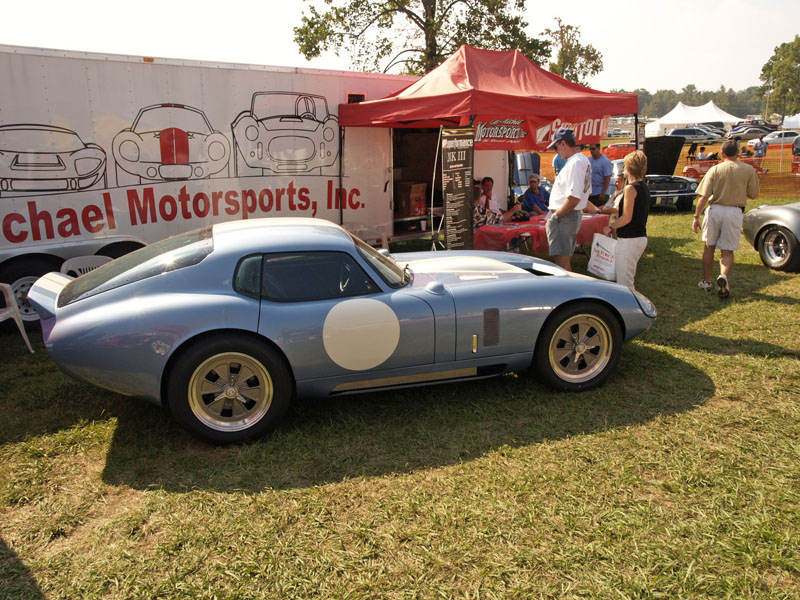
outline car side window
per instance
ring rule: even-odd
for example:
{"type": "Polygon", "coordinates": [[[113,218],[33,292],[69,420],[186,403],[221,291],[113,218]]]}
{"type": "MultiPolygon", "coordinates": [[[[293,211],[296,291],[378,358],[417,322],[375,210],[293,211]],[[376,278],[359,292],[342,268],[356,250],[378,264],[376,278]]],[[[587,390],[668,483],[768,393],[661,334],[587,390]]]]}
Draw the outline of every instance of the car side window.
{"type": "Polygon", "coordinates": [[[261,289],[262,255],[258,255],[248,256],[242,259],[237,266],[234,278],[234,288],[237,292],[250,297],[259,298],[261,289]]]}
{"type": "Polygon", "coordinates": [[[351,256],[341,252],[300,252],[296,253],[278,253],[264,255],[262,274],[262,295],[269,300],[281,302],[291,302],[340,298],[363,295],[377,292],[381,290],[351,256]]]}

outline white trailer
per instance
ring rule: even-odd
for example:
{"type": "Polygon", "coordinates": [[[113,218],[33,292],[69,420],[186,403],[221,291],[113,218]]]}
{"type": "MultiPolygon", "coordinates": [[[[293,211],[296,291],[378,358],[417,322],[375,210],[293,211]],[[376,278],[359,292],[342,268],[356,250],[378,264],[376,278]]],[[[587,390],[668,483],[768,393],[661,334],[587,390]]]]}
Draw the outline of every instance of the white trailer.
{"type": "Polygon", "coordinates": [[[87,254],[118,256],[168,236],[216,222],[267,216],[314,216],[337,222],[370,241],[393,235],[392,180],[392,129],[349,127],[343,137],[337,121],[338,105],[354,98],[379,99],[409,84],[414,77],[70,52],[0,45],[0,281],[11,283],[26,319],[37,319],[26,300],[27,289],[43,273],[59,269],[64,259],[87,254]]]}

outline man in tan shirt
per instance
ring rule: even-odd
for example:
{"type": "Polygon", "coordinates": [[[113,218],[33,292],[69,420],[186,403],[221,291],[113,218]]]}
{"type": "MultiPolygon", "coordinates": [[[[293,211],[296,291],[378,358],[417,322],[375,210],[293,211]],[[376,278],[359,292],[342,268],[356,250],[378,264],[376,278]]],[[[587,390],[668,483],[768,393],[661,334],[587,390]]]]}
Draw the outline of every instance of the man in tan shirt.
{"type": "Polygon", "coordinates": [[[735,141],[726,141],[722,146],[723,161],[708,170],[697,191],[699,197],[692,227],[695,233],[700,229],[699,217],[708,202],[708,207],[702,227],[702,238],[705,243],[703,255],[703,268],[704,278],[697,286],[709,292],[712,288],[711,278],[714,262],[715,248],[719,248],[721,252],[720,265],[720,274],[717,278],[718,292],[720,298],[728,298],[730,291],[728,279],[734,260],[734,251],[738,250],[742,227],[743,212],[748,198],[755,199],[759,193],[759,184],[755,168],[738,160],[738,147],[735,141]]]}

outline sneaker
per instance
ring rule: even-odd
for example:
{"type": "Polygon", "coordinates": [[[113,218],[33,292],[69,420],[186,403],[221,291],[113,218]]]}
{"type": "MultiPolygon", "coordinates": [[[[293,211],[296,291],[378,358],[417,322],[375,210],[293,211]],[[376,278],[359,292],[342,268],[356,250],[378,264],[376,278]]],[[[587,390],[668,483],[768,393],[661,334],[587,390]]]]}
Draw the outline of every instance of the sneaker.
{"type": "Polygon", "coordinates": [[[719,286],[718,294],[721,299],[727,298],[730,294],[730,287],[726,276],[721,274],[718,277],[716,281],[718,288],[719,286]]]}
{"type": "Polygon", "coordinates": [[[706,281],[704,280],[698,283],[698,288],[699,288],[707,292],[708,292],[712,291],[713,285],[710,281],[706,281]]]}

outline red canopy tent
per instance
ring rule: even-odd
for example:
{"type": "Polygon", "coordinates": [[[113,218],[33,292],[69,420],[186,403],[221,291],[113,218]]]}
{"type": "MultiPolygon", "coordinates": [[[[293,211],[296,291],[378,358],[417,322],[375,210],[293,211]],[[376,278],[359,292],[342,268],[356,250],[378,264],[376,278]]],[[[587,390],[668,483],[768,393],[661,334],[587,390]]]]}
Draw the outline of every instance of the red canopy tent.
{"type": "Polygon", "coordinates": [[[564,121],[580,117],[608,115],[634,114],[638,112],[638,97],[634,94],[612,93],[595,90],[573,83],[543,69],[524,56],[519,50],[507,51],[485,50],[463,45],[457,52],[435,69],[417,81],[386,98],[354,104],[339,105],[339,121],[342,126],[371,127],[430,127],[467,125],[477,115],[495,115],[534,118],[540,122],[559,118],[564,121]]]}

